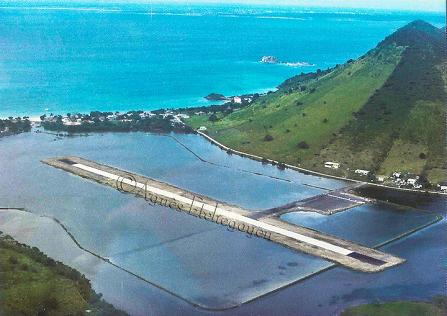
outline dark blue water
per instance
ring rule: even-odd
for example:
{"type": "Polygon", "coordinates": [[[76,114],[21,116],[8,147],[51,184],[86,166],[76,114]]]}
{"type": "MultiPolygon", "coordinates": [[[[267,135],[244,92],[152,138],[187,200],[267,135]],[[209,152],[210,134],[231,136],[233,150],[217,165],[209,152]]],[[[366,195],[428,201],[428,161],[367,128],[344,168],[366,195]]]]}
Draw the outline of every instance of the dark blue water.
{"type": "Polygon", "coordinates": [[[332,66],[363,54],[396,29],[415,19],[422,18],[440,27],[445,22],[442,14],[363,11],[314,10],[291,8],[272,8],[256,6],[217,6],[115,5],[75,4],[62,6],[56,2],[29,7],[18,0],[0,8],[0,116],[19,115],[38,115],[48,112],[60,113],[105,110],[149,109],[209,104],[202,97],[213,91],[231,95],[272,89],[285,79],[299,73],[332,66]],[[315,67],[290,67],[282,65],[266,65],[258,62],[263,55],[273,55],[286,62],[311,62],[315,67]]]}

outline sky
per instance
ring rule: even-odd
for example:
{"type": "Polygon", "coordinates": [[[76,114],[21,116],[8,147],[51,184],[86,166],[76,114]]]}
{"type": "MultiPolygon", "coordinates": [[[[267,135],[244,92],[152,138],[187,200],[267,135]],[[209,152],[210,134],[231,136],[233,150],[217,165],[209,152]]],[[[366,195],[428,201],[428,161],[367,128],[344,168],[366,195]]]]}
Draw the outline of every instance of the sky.
{"type": "MultiPolygon", "coordinates": [[[[445,0],[73,0],[52,0],[52,2],[59,2],[68,3],[73,2],[108,3],[112,2],[131,3],[163,3],[167,4],[184,3],[217,3],[221,4],[228,3],[260,4],[276,6],[277,5],[288,5],[308,7],[329,7],[352,8],[377,9],[394,10],[427,11],[445,12],[446,4],[445,0]]],[[[49,0],[23,0],[23,2],[35,3],[46,2],[49,0]]],[[[0,1],[0,3],[14,2],[14,0],[0,1]]]]}

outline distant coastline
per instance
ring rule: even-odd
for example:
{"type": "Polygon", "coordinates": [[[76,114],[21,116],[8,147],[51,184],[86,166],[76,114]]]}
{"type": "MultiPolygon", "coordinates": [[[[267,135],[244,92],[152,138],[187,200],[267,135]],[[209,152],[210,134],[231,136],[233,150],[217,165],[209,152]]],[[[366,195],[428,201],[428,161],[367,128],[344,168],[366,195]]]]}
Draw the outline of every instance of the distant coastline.
{"type": "MultiPolygon", "coordinates": [[[[303,70],[315,71],[314,67],[295,68],[298,62],[308,62],[322,68],[330,67],[348,58],[355,58],[377,42],[391,29],[395,29],[415,18],[414,14],[366,12],[352,18],[357,11],[328,9],[284,8],[277,12],[266,7],[218,5],[209,6],[201,5],[191,7],[154,5],[151,30],[146,29],[151,13],[142,6],[122,5],[95,5],[87,4],[55,6],[74,9],[70,11],[30,9],[31,5],[15,1],[14,10],[4,8],[5,30],[3,36],[10,45],[4,47],[1,86],[3,90],[0,117],[28,115],[33,118],[45,114],[64,115],[68,112],[113,111],[125,112],[139,109],[150,111],[165,108],[194,107],[214,104],[202,98],[207,94],[214,91],[230,96],[271,90],[280,82],[303,70]],[[264,66],[258,62],[265,55],[272,55],[291,65],[264,66]],[[206,33],[195,31],[194,24],[211,18],[219,20],[221,27],[206,23],[206,33]],[[155,41],[166,32],[166,18],[170,21],[171,36],[162,42],[155,41]],[[33,28],[48,39],[40,44],[33,37],[33,28]],[[331,34],[319,26],[330,20],[335,28],[331,34]],[[121,32],[120,40],[105,31],[116,27],[121,32]],[[137,23],[131,27],[124,22],[130,14],[137,23]],[[77,26],[76,33],[65,27],[66,23],[77,26]],[[149,43],[158,43],[156,51],[148,50],[149,43]],[[25,11],[29,18],[16,20],[25,11]],[[80,34],[86,38],[80,43],[75,37],[80,34]],[[374,18],[374,28],[366,22],[374,18]],[[15,22],[21,31],[17,37],[15,22]],[[92,32],[103,23],[100,32],[92,32]],[[141,32],[135,32],[135,25],[141,28],[141,32]],[[108,12],[110,8],[120,12],[108,12]],[[221,44],[215,46],[217,38],[221,44]],[[168,54],[182,51],[182,54],[168,54]],[[309,33],[310,26],[314,35],[309,33]]],[[[443,16],[418,14],[418,18],[423,18],[434,24],[445,23],[443,16]]]]}

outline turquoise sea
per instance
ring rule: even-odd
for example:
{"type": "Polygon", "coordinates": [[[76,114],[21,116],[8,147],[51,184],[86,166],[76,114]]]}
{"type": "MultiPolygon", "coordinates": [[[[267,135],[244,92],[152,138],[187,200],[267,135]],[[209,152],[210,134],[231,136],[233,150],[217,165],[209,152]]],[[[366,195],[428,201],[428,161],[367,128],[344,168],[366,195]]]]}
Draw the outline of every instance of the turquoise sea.
{"type": "Polygon", "coordinates": [[[61,6],[55,2],[41,2],[32,6],[21,1],[9,2],[0,5],[0,117],[22,115],[39,115],[46,113],[87,112],[91,110],[121,110],[192,106],[209,104],[203,97],[212,92],[231,95],[272,90],[285,79],[299,73],[326,68],[363,54],[396,29],[415,19],[423,19],[438,26],[443,26],[445,18],[443,14],[425,13],[362,11],[306,8],[221,5],[168,5],[90,4],[86,3],[61,6]],[[263,64],[258,61],[265,55],[273,55],[286,62],[307,62],[316,65],[312,67],[295,67],[263,64]]]}

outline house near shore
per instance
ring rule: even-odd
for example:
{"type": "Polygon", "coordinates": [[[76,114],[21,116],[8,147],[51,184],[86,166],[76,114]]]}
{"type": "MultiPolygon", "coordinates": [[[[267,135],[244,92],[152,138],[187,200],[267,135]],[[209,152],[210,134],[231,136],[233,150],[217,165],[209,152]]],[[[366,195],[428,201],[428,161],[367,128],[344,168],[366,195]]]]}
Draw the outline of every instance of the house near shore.
{"type": "Polygon", "coordinates": [[[157,115],[149,111],[145,111],[139,114],[140,118],[145,119],[145,118],[149,118],[157,115]]]}
{"type": "Polygon", "coordinates": [[[242,104],[242,98],[238,96],[234,96],[236,97],[233,97],[233,103],[240,104],[242,104]]]}
{"type": "Polygon", "coordinates": [[[175,123],[182,123],[181,119],[177,116],[174,116],[171,120],[170,118],[170,122],[175,123]]]}
{"type": "Polygon", "coordinates": [[[198,130],[199,131],[205,131],[208,129],[204,126],[200,126],[198,130]]]}
{"type": "Polygon", "coordinates": [[[359,169],[356,169],[354,172],[357,174],[364,176],[368,176],[370,172],[371,171],[359,169]]]}
{"type": "Polygon", "coordinates": [[[439,190],[445,193],[447,193],[447,182],[442,182],[437,185],[437,186],[439,190]]]}
{"type": "Polygon", "coordinates": [[[178,117],[182,119],[189,119],[190,117],[190,116],[186,114],[180,113],[181,114],[177,114],[177,118],[178,117]]]}
{"type": "Polygon", "coordinates": [[[81,123],[76,121],[67,121],[62,123],[64,124],[62,125],[69,126],[77,126],[81,125],[81,123]]]}
{"type": "Polygon", "coordinates": [[[417,176],[415,178],[411,178],[407,179],[406,183],[411,186],[416,189],[421,189],[422,187],[422,186],[419,182],[419,178],[421,177],[417,176]]]}
{"type": "Polygon", "coordinates": [[[383,175],[378,175],[376,178],[378,182],[384,182],[387,178],[387,176],[383,175]]]}
{"type": "Polygon", "coordinates": [[[327,168],[334,169],[339,169],[340,165],[340,163],[336,162],[325,162],[324,166],[327,168]]]}

